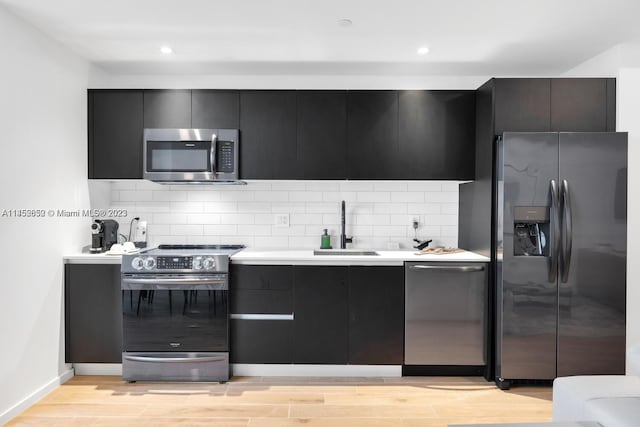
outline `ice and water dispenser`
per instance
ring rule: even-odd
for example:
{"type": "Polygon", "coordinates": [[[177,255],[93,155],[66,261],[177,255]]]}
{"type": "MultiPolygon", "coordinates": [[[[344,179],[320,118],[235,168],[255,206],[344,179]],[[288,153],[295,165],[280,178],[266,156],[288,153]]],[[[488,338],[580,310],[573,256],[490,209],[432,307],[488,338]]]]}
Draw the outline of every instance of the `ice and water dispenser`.
{"type": "Polygon", "coordinates": [[[549,256],[550,219],[549,207],[543,206],[516,206],[514,210],[514,256],[549,256]]]}

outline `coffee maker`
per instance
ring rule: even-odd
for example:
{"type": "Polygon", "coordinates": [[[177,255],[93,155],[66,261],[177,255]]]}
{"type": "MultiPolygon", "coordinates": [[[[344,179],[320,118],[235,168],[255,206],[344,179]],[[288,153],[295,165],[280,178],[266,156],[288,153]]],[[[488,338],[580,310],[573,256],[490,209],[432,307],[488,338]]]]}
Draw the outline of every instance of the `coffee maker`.
{"type": "Polygon", "coordinates": [[[100,253],[109,250],[113,244],[117,243],[119,223],[114,220],[103,220],[97,219],[91,224],[92,240],[92,245],[90,249],[90,253],[100,253]]]}

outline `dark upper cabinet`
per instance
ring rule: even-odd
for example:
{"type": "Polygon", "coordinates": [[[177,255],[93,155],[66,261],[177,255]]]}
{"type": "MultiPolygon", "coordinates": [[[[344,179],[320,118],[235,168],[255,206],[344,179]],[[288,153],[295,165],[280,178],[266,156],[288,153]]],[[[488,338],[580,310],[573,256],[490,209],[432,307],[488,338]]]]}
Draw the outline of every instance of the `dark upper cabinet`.
{"type": "Polygon", "coordinates": [[[494,100],[494,128],[497,135],[507,131],[516,132],[520,131],[539,132],[550,131],[551,79],[529,78],[524,79],[512,78],[505,79],[495,79],[494,100]]]}
{"type": "Polygon", "coordinates": [[[346,91],[298,91],[297,96],[297,140],[298,158],[302,163],[303,175],[304,179],[344,179],[347,175],[347,154],[346,131],[347,118],[346,105],[346,91]]]}
{"type": "Polygon", "coordinates": [[[349,345],[348,358],[350,364],[403,364],[404,317],[404,267],[386,267],[376,266],[372,267],[356,266],[349,268],[349,321],[348,325],[349,337],[349,345]]]}
{"type": "Polygon", "coordinates": [[[65,264],[65,362],[70,363],[121,363],[122,347],[122,293],[120,287],[120,265],[88,264],[65,264]]]}
{"type": "Polygon", "coordinates": [[[295,311],[294,334],[295,349],[293,359],[294,363],[309,363],[346,364],[348,360],[347,350],[348,346],[348,290],[347,285],[348,267],[320,266],[295,266],[294,307],[295,311]]]}
{"type": "Polygon", "coordinates": [[[204,129],[235,129],[239,128],[239,92],[235,91],[211,90],[193,90],[191,97],[191,120],[193,128],[204,129]]]}
{"type": "Polygon", "coordinates": [[[89,178],[96,179],[137,179],[142,178],[142,147],[143,125],[143,96],[142,91],[134,90],[89,90],[88,95],[88,156],[89,178]]]}
{"type": "Polygon", "coordinates": [[[401,167],[395,169],[393,178],[402,179],[474,179],[475,151],[475,91],[400,91],[398,97],[398,139],[401,167]]]}
{"type": "Polygon", "coordinates": [[[394,179],[402,168],[398,139],[398,91],[349,91],[347,97],[347,145],[348,178],[355,179],[394,179]]]}
{"type": "Polygon", "coordinates": [[[241,132],[240,155],[241,178],[248,179],[302,179],[302,169],[298,159],[296,143],[296,91],[242,91],[240,95],[240,128],[241,132]]]}
{"type": "Polygon", "coordinates": [[[607,127],[607,79],[602,78],[598,79],[592,78],[586,79],[568,78],[551,79],[551,129],[555,131],[569,131],[592,132],[605,131],[607,127]]]}
{"type": "Polygon", "coordinates": [[[191,128],[191,90],[144,90],[144,128],[191,128]]]}

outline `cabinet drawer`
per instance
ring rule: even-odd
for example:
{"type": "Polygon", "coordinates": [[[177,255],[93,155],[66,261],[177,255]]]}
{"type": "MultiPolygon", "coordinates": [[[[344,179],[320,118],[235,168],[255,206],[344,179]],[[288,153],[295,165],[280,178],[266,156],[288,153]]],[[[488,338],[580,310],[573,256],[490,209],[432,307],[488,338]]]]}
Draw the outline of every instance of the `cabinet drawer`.
{"type": "Polygon", "coordinates": [[[231,340],[230,351],[232,363],[292,363],[293,345],[293,321],[285,320],[231,320],[231,340]]]}
{"type": "Polygon", "coordinates": [[[293,312],[293,266],[248,266],[244,265],[236,266],[231,265],[231,285],[230,290],[231,298],[230,305],[232,314],[265,313],[277,314],[278,313],[289,314],[293,312]]]}

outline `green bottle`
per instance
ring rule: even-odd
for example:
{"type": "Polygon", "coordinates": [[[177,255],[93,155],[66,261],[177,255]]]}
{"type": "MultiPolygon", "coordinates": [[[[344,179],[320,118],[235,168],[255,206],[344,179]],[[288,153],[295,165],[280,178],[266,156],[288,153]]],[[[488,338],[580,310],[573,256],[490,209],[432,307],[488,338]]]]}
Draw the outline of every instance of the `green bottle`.
{"type": "Polygon", "coordinates": [[[321,245],[320,249],[331,249],[331,237],[328,233],[328,229],[324,229],[324,234],[321,235],[321,245]]]}

